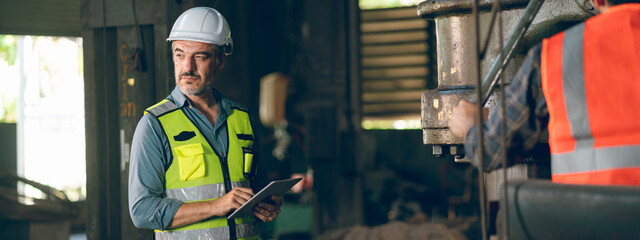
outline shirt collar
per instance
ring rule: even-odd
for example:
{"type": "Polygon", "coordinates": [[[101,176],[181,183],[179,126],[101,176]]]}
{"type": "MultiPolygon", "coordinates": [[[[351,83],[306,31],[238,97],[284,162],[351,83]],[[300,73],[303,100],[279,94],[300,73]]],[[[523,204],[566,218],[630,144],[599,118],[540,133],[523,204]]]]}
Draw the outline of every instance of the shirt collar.
{"type": "MultiPolygon", "coordinates": [[[[220,110],[220,114],[219,119],[224,119],[228,116],[231,111],[231,108],[241,106],[236,103],[228,99],[224,96],[217,90],[214,88],[212,88],[213,95],[214,95],[219,105],[220,110]]],[[[170,96],[178,108],[182,108],[184,106],[188,107],[192,106],[189,100],[181,91],[177,85],[172,92],[170,96]]]]}
{"type": "Polygon", "coordinates": [[[170,98],[171,98],[178,108],[180,108],[186,105],[190,107],[190,103],[187,98],[180,90],[178,86],[176,86],[172,92],[171,91],[170,98]]]}

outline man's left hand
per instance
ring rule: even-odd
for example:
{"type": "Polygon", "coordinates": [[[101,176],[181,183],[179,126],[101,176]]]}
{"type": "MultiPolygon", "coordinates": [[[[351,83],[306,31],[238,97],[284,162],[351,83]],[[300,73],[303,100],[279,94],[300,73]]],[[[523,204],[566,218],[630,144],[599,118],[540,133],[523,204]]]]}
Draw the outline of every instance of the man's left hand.
{"type": "Polygon", "coordinates": [[[271,197],[271,201],[267,202],[264,201],[260,203],[255,207],[254,211],[254,215],[264,222],[270,222],[274,220],[281,211],[280,208],[282,204],[282,199],[280,196],[272,195],[271,197]]]}

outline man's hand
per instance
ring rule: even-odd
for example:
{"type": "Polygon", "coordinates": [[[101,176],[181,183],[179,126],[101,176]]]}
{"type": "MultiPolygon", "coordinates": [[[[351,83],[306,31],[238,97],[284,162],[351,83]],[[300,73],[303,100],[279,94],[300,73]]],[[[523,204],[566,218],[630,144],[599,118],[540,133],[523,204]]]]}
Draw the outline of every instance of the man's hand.
{"type": "Polygon", "coordinates": [[[220,198],[208,201],[184,203],[179,207],[172,221],[167,228],[170,229],[184,226],[204,220],[214,216],[224,217],[231,211],[236,209],[249,200],[254,194],[252,189],[240,187],[237,187],[232,190],[220,198]]]}
{"type": "MultiPolygon", "coordinates": [[[[468,101],[461,100],[457,106],[452,109],[452,113],[449,120],[447,124],[452,133],[456,136],[462,138],[466,140],[466,136],[469,130],[476,122],[477,109],[477,105],[468,101]]],[[[483,116],[485,120],[488,115],[488,109],[483,107],[483,116]]]]}
{"type": "Polygon", "coordinates": [[[214,216],[226,216],[227,213],[233,210],[237,209],[250,199],[254,194],[252,188],[236,187],[226,194],[220,198],[212,201],[212,208],[215,212],[214,216]]]}
{"type": "Polygon", "coordinates": [[[254,211],[254,215],[264,222],[270,222],[274,220],[281,211],[280,208],[282,204],[282,199],[280,196],[272,195],[270,201],[264,201],[260,203],[255,207],[254,211]]]}

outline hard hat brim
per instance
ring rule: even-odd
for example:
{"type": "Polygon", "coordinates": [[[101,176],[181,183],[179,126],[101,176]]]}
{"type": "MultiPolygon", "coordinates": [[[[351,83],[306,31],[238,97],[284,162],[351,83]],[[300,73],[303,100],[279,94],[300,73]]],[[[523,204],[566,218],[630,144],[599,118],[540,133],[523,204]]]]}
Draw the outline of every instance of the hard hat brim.
{"type": "Polygon", "coordinates": [[[214,43],[205,39],[198,39],[191,37],[170,37],[165,40],[168,42],[176,41],[180,40],[187,41],[192,41],[205,43],[215,45],[221,48],[227,56],[232,54],[233,50],[233,43],[229,44],[228,43],[220,44],[214,43]]]}

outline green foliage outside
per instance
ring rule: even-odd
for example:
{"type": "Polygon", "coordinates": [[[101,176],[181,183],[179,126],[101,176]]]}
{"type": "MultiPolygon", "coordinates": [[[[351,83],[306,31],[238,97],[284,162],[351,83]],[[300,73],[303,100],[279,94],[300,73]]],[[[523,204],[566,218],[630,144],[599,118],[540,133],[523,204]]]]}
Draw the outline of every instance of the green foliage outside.
{"type": "Polygon", "coordinates": [[[359,0],[359,3],[360,9],[366,10],[367,9],[375,9],[392,8],[403,7],[412,6],[416,6],[421,2],[426,1],[424,0],[359,0]]]}
{"type": "Polygon", "coordinates": [[[4,99],[0,99],[0,123],[15,123],[16,121],[16,99],[13,99],[9,100],[2,98],[4,99]]]}
{"type": "Polygon", "coordinates": [[[17,40],[18,39],[14,36],[8,35],[0,35],[0,59],[3,59],[8,62],[9,65],[13,65],[15,64],[17,48],[16,44],[17,40]]]}
{"type": "MultiPolygon", "coordinates": [[[[17,52],[17,37],[9,35],[0,35],[0,64],[4,64],[4,62],[10,66],[14,65],[16,60],[17,52]]],[[[4,91],[0,91],[0,122],[7,123],[16,123],[16,99],[13,97],[7,96],[4,91]]],[[[3,84],[0,84],[0,88],[5,88],[8,86],[3,86],[3,84]]],[[[1,77],[7,77],[6,75],[1,77]]]]}

